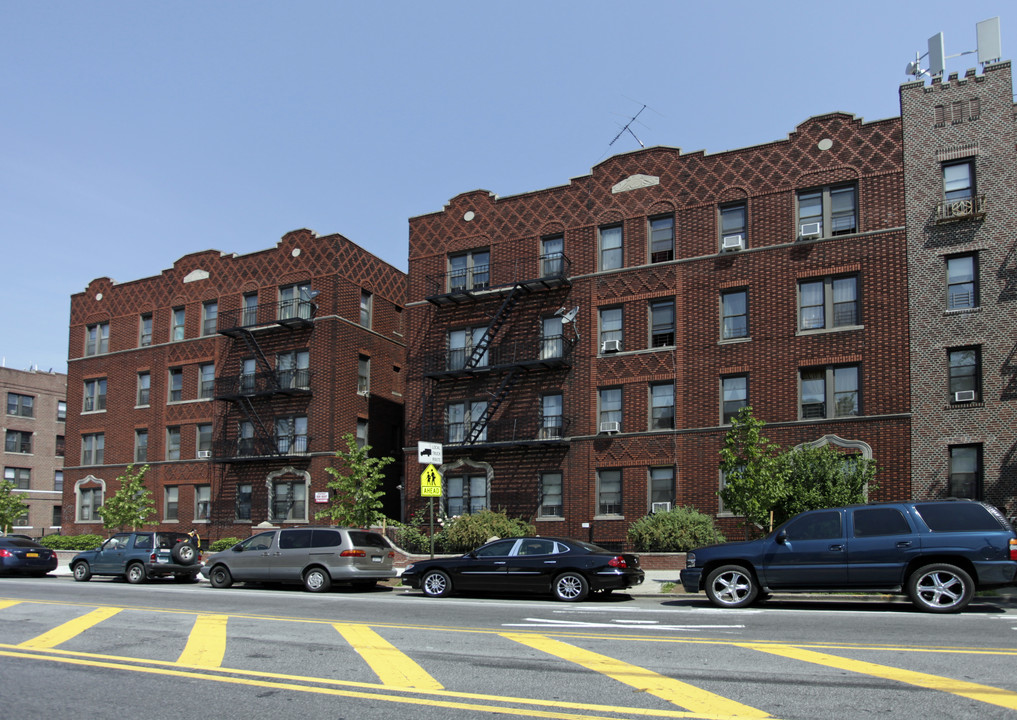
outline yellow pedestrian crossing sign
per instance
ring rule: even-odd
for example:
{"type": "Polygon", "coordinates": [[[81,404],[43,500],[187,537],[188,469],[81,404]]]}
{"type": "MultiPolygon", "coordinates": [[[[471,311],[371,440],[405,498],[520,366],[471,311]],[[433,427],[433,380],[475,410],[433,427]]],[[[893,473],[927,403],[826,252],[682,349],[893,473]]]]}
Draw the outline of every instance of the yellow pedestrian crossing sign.
{"type": "Polygon", "coordinates": [[[429,464],[420,476],[421,484],[421,497],[441,497],[441,481],[442,477],[440,473],[433,464],[429,464]]]}

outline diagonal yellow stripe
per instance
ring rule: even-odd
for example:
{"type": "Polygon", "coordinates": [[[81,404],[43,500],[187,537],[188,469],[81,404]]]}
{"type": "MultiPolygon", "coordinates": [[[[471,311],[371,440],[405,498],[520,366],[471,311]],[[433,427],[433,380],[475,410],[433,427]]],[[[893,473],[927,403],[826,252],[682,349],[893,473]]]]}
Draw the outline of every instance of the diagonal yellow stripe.
{"type": "Polygon", "coordinates": [[[772,717],[767,713],[653,671],[543,636],[526,634],[502,633],[504,637],[545,653],[570,661],[696,713],[708,716],[737,716],[759,718],[772,717]]]}
{"type": "Polygon", "coordinates": [[[212,668],[220,667],[224,658],[226,647],[226,631],[228,616],[224,615],[200,615],[195,618],[195,622],[184,650],[178,659],[177,664],[197,667],[212,668]]]}
{"type": "Polygon", "coordinates": [[[20,604],[21,601],[17,600],[0,600],[0,610],[5,608],[20,604]]]}
{"type": "Polygon", "coordinates": [[[744,647],[788,658],[882,678],[949,693],[963,697],[1017,711],[1017,693],[1011,691],[984,685],[862,661],[855,660],[785,645],[739,644],[744,647]]]}
{"type": "Polygon", "coordinates": [[[361,656],[378,676],[382,683],[387,686],[402,687],[418,689],[437,690],[443,687],[418,664],[388,642],[372,629],[365,625],[335,623],[334,627],[361,656]]]}
{"type": "Polygon", "coordinates": [[[98,608],[80,617],[65,623],[32,639],[19,644],[19,647],[33,649],[42,649],[53,648],[75,637],[86,630],[119,613],[121,608],[107,608],[98,608]]]}

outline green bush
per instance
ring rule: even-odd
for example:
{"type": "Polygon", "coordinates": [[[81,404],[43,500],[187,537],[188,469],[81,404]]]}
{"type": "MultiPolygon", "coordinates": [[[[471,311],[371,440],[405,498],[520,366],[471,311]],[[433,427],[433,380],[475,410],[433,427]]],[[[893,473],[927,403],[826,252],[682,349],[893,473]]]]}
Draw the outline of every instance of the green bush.
{"type": "Polygon", "coordinates": [[[239,538],[233,537],[227,537],[214,541],[208,548],[208,552],[213,553],[219,552],[228,549],[239,542],[239,538]]]}
{"type": "Polygon", "coordinates": [[[404,550],[410,553],[426,553],[430,551],[430,537],[425,533],[412,526],[392,521],[389,521],[389,526],[391,538],[395,545],[404,550]]]}
{"type": "Polygon", "coordinates": [[[476,513],[443,519],[443,529],[436,539],[436,545],[440,545],[440,550],[446,553],[467,552],[485,543],[492,537],[519,537],[534,534],[535,528],[523,520],[509,517],[503,512],[496,512],[486,509],[476,513]]]}
{"type": "Polygon", "coordinates": [[[103,536],[95,534],[71,535],[70,536],[56,535],[44,536],[38,540],[44,546],[56,550],[69,550],[80,551],[96,549],[101,545],[105,538],[103,536]]]}
{"type": "Polygon", "coordinates": [[[683,552],[701,546],[725,542],[725,538],[714,525],[712,517],[706,515],[691,507],[676,507],[669,511],[645,516],[632,523],[628,530],[628,540],[637,552],[683,552]]]}

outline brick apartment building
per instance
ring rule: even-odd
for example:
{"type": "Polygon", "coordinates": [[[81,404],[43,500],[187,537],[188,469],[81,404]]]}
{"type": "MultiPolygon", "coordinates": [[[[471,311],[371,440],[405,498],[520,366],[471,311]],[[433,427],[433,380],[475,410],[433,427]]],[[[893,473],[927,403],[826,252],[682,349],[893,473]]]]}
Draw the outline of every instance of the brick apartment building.
{"type": "Polygon", "coordinates": [[[12,482],[30,508],[15,524],[12,532],[38,537],[61,531],[67,376],[60,373],[17,370],[0,366],[0,389],[6,404],[3,426],[4,441],[2,462],[4,480],[12,482]]]}
{"type": "Polygon", "coordinates": [[[405,350],[403,311],[406,275],[338,234],[320,237],[308,229],[288,232],[274,248],[241,256],[211,250],[185,256],[159,275],[125,283],[99,277],[71,299],[68,388],[67,456],[63,506],[65,533],[103,532],[95,510],[119,487],[117,480],[130,464],[151,466],[145,482],[154,493],[157,511],[151,526],[197,531],[204,537],[246,536],[260,522],[312,524],[337,450],[346,447],[341,438],[347,433],[373,446],[375,455],[398,458],[386,473],[387,515],[399,517],[405,350]]]}
{"type": "Polygon", "coordinates": [[[410,219],[407,440],[444,442],[443,507],[451,515],[485,506],[533,519],[540,533],[580,537],[611,546],[622,544],[629,523],[648,513],[680,503],[718,514],[729,528],[735,523],[718,503],[718,454],[732,415],[746,403],[768,424],[766,435],[783,446],[822,442],[876,459],[881,471],[873,499],[905,497],[911,493],[908,341],[905,212],[900,118],[867,123],[838,112],[804,121],[786,140],[712,155],[658,147],[612,157],[566,185],[504,198],[479,190],[455,196],[442,211],[410,219]]]}
{"type": "Polygon", "coordinates": [[[1017,141],[1010,62],[986,65],[983,72],[909,83],[900,87],[907,214],[912,426],[911,450],[914,494],[919,497],[979,497],[1006,509],[1011,517],[1017,514],[1017,288],[1017,141]]]}

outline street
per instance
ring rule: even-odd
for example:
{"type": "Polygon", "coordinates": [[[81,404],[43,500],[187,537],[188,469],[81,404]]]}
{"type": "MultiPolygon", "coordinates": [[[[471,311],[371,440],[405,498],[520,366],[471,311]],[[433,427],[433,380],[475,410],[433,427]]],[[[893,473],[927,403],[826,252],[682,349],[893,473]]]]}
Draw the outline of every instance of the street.
{"type": "Polygon", "coordinates": [[[157,582],[136,586],[104,578],[78,584],[66,577],[0,578],[0,692],[6,717],[143,717],[152,719],[322,716],[332,718],[476,718],[503,715],[546,718],[727,717],[842,718],[881,716],[936,718],[1017,718],[1017,609],[978,598],[964,614],[939,616],[920,613],[904,602],[782,600],[743,610],[714,610],[702,596],[610,596],[575,605],[529,596],[427,598],[401,588],[309,594],[298,588],[249,587],[215,590],[207,586],[157,582]]]}

